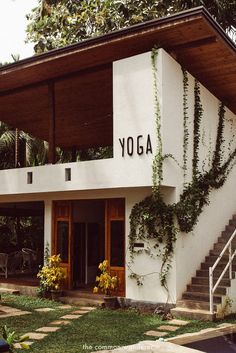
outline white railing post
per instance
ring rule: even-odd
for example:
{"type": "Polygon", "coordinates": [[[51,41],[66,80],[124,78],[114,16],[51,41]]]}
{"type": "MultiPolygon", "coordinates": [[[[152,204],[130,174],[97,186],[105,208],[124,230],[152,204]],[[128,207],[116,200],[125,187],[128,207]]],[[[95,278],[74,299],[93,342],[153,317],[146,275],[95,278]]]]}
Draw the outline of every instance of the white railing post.
{"type": "Polygon", "coordinates": [[[213,272],[212,267],[209,267],[209,293],[210,309],[210,313],[212,314],[214,313],[213,302],[213,272]]]}
{"type": "Polygon", "coordinates": [[[229,264],[230,262],[229,269],[229,279],[232,280],[232,244],[230,241],[229,248],[229,264]]]}
{"type": "Polygon", "coordinates": [[[209,267],[209,295],[210,313],[214,315],[214,311],[213,296],[215,292],[226,272],[227,271],[229,270],[229,279],[232,280],[232,271],[233,267],[232,265],[234,257],[235,259],[236,254],[236,250],[235,249],[232,254],[232,250],[232,242],[236,235],[236,228],[226,244],[215,262],[212,267],[209,267]],[[225,267],[222,271],[220,276],[219,277],[216,281],[215,285],[213,287],[213,272],[216,268],[226,251],[227,250],[229,254],[229,258],[228,262],[225,267]]]}

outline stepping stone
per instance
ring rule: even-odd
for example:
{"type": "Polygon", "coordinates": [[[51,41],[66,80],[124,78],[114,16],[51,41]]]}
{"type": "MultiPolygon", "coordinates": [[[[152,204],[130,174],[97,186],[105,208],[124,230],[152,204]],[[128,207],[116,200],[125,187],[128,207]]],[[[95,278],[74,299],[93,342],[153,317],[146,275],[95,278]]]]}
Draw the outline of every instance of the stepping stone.
{"type": "Polygon", "coordinates": [[[34,310],[37,312],[48,312],[53,311],[56,309],[50,308],[39,308],[34,310]]]}
{"type": "Polygon", "coordinates": [[[145,335],[149,336],[160,337],[166,336],[168,333],[169,332],[152,331],[153,330],[145,332],[145,335]]]}
{"type": "MultiPolygon", "coordinates": [[[[14,346],[14,348],[19,349],[23,349],[20,344],[21,343],[15,343],[14,346]]],[[[29,341],[23,341],[25,342],[21,342],[28,345],[29,346],[30,346],[35,342],[29,341]]]]}
{"type": "Polygon", "coordinates": [[[66,309],[70,309],[73,307],[71,305],[67,304],[63,305],[57,306],[57,309],[62,309],[62,310],[66,309]]]}
{"type": "Polygon", "coordinates": [[[42,327],[35,330],[38,332],[46,332],[44,333],[55,332],[57,331],[61,328],[60,327],[56,327],[56,326],[54,327],[42,327]]]}
{"type": "Polygon", "coordinates": [[[73,311],[72,314],[77,314],[82,315],[87,313],[91,311],[86,310],[88,311],[82,310],[75,310],[77,311],[73,311]]]}
{"type": "Polygon", "coordinates": [[[79,308],[82,310],[89,311],[96,310],[97,308],[96,307],[84,306],[79,308]]]}
{"type": "Polygon", "coordinates": [[[161,326],[159,326],[158,329],[161,330],[167,331],[174,332],[180,328],[177,326],[163,325],[161,326]]]}
{"type": "Polygon", "coordinates": [[[22,310],[14,308],[8,306],[2,305],[0,305],[0,310],[6,313],[16,312],[20,312],[22,310]]]}
{"type": "Polygon", "coordinates": [[[45,333],[38,333],[34,332],[31,332],[24,334],[30,338],[28,339],[41,340],[47,336],[47,334],[45,333]]]}
{"type": "Polygon", "coordinates": [[[180,326],[183,326],[189,324],[189,321],[174,319],[173,320],[169,320],[168,323],[169,324],[180,326]]]}
{"type": "Polygon", "coordinates": [[[0,318],[4,318],[16,316],[20,316],[28,314],[31,314],[31,312],[23,311],[16,311],[18,312],[13,312],[5,314],[0,315],[0,318]]]}
{"type": "MultiPolygon", "coordinates": [[[[229,323],[221,323],[223,324],[219,324],[218,327],[223,328],[229,327],[233,327],[233,325],[229,323]]],[[[2,317],[2,316],[1,315],[1,317],[2,317]]]]}
{"type": "Polygon", "coordinates": [[[70,324],[70,321],[64,320],[57,320],[53,321],[49,324],[54,325],[66,325],[70,324]]]}
{"type": "Polygon", "coordinates": [[[77,319],[83,315],[79,315],[69,314],[67,315],[65,315],[59,318],[63,319],[77,319]]]}

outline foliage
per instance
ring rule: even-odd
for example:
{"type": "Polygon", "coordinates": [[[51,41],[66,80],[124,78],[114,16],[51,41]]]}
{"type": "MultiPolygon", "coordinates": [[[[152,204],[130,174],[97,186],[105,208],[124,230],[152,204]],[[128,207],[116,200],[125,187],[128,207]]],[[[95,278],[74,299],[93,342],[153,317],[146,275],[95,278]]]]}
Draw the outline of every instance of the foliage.
{"type": "Polygon", "coordinates": [[[183,143],[183,166],[184,176],[184,180],[186,179],[187,169],[187,158],[188,142],[189,138],[188,123],[188,107],[187,103],[188,91],[188,75],[187,71],[183,68],[182,67],[183,77],[183,128],[184,132],[183,143]]]}
{"type": "MultiPolygon", "coordinates": [[[[199,82],[195,80],[194,95],[194,113],[193,136],[192,182],[184,183],[183,191],[181,194],[178,202],[170,205],[166,204],[161,194],[161,185],[163,169],[163,162],[166,157],[162,152],[161,121],[160,111],[158,98],[157,71],[156,60],[158,51],[154,48],[151,55],[154,83],[154,101],[156,121],[157,149],[153,162],[153,187],[152,194],[140,202],[134,205],[131,211],[130,221],[129,247],[131,254],[131,259],[134,260],[134,255],[144,251],[142,250],[136,252],[134,245],[137,240],[152,241],[153,247],[143,250],[152,257],[155,249],[159,249],[156,255],[161,258],[162,264],[159,275],[161,284],[168,290],[167,285],[167,276],[171,266],[171,261],[174,251],[174,245],[179,231],[188,233],[193,230],[205,205],[209,204],[209,197],[211,190],[221,188],[226,180],[229,173],[233,167],[236,156],[236,148],[228,151],[228,156],[225,155],[224,146],[225,109],[222,103],[219,106],[217,135],[211,164],[208,171],[200,171],[199,166],[200,128],[203,115],[203,110],[201,102],[201,95],[199,82]]],[[[183,138],[183,146],[184,176],[186,176],[187,166],[187,150],[189,134],[187,124],[187,87],[188,83],[186,73],[183,69],[183,127],[184,131],[183,138]]],[[[136,279],[138,285],[142,284],[144,277],[148,275],[140,275],[132,271],[130,277],[136,279]]]]}
{"type": "Polygon", "coordinates": [[[193,152],[192,167],[193,181],[197,178],[199,171],[198,172],[199,156],[200,134],[200,127],[203,114],[203,110],[201,102],[200,93],[200,86],[199,82],[195,79],[194,94],[194,114],[193,135],[193,152]]]}
{"type": "Polygon", "coordinates": [[[160,273],[160,280],[162,285],[165,286],[166,276],[170,268],[170,261],[173,254],[176,237],[176,232],[177,230],[174,224],[174,207],[171,205],[166,205],[160,193],[156,195],[154,193],[135,205],[132,209],[130,216],[130,228],[129,241],[131,254],[135,255],[134,244],[137,240],[143,240],[148,239],[154,241],[154,248],[161,250],[157,253],[161,257],[162,263],[162,267],[160,273]]]}
{"type": "MultiPolygon", "coordinates": [[[[158,78],[157,63],[158,49],[154,48],[151,54],[151,58],[154,86],[154,98],[155,116],[157,143],[157,150],[153,160],[152,173],[153,187],[152,194],[140,202],[134,205],[131,211],[130,218],[129,250],[130,249],[132,260],[135,253],[134,244],[137,240],[143,240],[148,239],[154,242],[153,249],[159,249],[156,255],[161,256],[162,264],[159,276],[161,284],[167,289],[166,282],[167,275],[171,266],[171,260],[174,250],[174,245],[176,238],[177,229],[174,223],[174,206],[170,205],[166,205],[161,194],[160,186],[163,179],[163,162],[165,158],[170,156],[163,156],[162,145],[160,108],[157,79],[158,78]]],[[[130,278],[135,278],[138,285],[142,284],[144,276],[140,276],[132,271],[130,278]]],[[[152,256],[150,247],[146,251],[152,256]]]]}
{"type": "Polygon", "coordinates": [[[235,1],[221,0],[177,0],[112,0],[42,0],[36,8],[27,16],[29,21],[28,30],[28,40],[35,43],[35,52],[40,53],[80,41],[89,38],[152,19],[164,16],[201,5],[205,6],[214,17],[225,30],[230,30],[234,32],[236,27],[236,12],[235,1]]]}
{"type": "Polygon", "coordinates": [[[152,68],[154,87],[154,98],[155,120],[156,129],[157,145],[157,149],[156,153],[154,157],[152,168],[153,194],[154,194],[158,197],[159,191],[159,187],[163,179],[163,152],[161,132],[161,124],[160,105],[159,101],[158,82],[158,71],[157,66],[158,48],[154,47],[151,53],[151,58],[152,68]]]}
{"type": "Polygon", "coordinates": [[[46,291],[55,290],[59,290],[61,287],[62,283],[65,278],[65,274],[63,269],[61,266],[61,259],[59,253],[58,255],[54,255],[49,257],[48,260],[48,264],[45,264],[38,273],[37,276],[40,280],[40,287],[41,287],[46,291]]]}
{"type": "Polygon", "coordinates": [[[43,217],[37,216],[20,217],[0,216],[0,235],[1,233],[0,242],[0,247],[3,251],[8,253],[20,250],[24,247],[29,248],[35,249],[39,253],[43,251],[43,217]]]}
{"type": "MultiPolygon", "coordinates": [[[[186,232],[192,231],[198,220],[199,215],[203,212],[203,207],[209,203],[209,195],[211,190],[221,188],[227,179],[227,177],[233,167],[236,156],[236,148],[228,153],[228,157],[224,161],[224,147],[223,149],[224,140],[225,110],[224,105],[220,103],[218,115],[219,116],[216,140],[212,163],[209,170],[201,173],[196,171],[191,182],[185,186],[179,201],[175,206],[175,211],[179,227],[181,231],[186,232]]],[[[196,123],[197,127],[194,131],[194,138],[197,146],[199,143],[200,135],[199,130],[201,125],[196,123]]],[[[202,110],[200,109],[198,115],[201,120],[202,110]]],[[[198,147],[195,158],[198,160],[198,147]]],[[[199,105],[200,91],[197,99],[199,105]]]]}
{"type": "Polygon", "coordinates": [[[99,289],[106,295],[111,295],[112,291],[114,291],[118,286],[118,280],[117,276],[112,276],[109,270],[109,265],[108,260],[105,260],[101,263],[100,263],[98,267],[101,272],[100,276],[96,276],[96,278],[97,286],[94,287],[93,292],[96,293],[100,290],[99,289]]]}
{"type": "Polygon", "coordinates": [[[5,341],[6,341],[10,348],[11,352],[13,352],[15,351],[14,346],[15,343],[19,343],[22,349],[29,349],[29,346],[25,342],[29,337],[26,335],[19,337],[21,336],[17,335],[15,331],[11,331],[5,324],[2,328],[2,336],[5,341]]]}
{"type": "MultiPolygon", "coordinates": [[[[160,316],[150,313],[141,314],[136,309],[128,310],[101,310],[97,309],[85,315],[78,320],[73,320],[70,325],[63,325],[60,330],[52,334],[47,338],[34,343],[31,347],[32,352],[37,353],[59,353],[63,352],[72,353],[84,353],[85,350],[89,352],[95,350],[95,347],[113,346],[123,346],[136,343],[146,339],[144,332],[151,330],[155,330],[166,322],[162,321],[160,316]],[[84,344],[92,348],[86,350],[84,344]]],[[[59,304],[55,302],[24,296],[24,307],[20,304],[23,296],[2,295],[3,304],[12,306],[13,302],[16,308],[31,311],[38,307],[50,307],[56,309],[46,313],[34,311],[32,315],[26,315],[1,318],[2,325],[6,325],[10,327],[21,334],[27,332],[31,332],[40,327],[47,326],[49,322],[60,319],[61,316],[78,309],[75,305],[72,309],[62,310],[58,308],[59,304]],[[14,302],[10,301],[14,297],[14,302]]],[[[168,337],[190,332],[198,332],[203,329],[214,327],[224,322],[235,323],[235,316],[216,322],[209,322],[190,320],[188,324],[178,329],[177,331],[169,333],[168,337]]]]}

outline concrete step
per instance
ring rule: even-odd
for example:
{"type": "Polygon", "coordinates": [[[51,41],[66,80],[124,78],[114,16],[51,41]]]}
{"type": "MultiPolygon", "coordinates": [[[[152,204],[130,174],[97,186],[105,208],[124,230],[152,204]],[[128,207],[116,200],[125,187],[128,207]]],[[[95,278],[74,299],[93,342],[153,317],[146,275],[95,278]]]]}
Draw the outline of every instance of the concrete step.
{"type": "MultiPolygon", "coordinates": [[[[209,276],[207,277],[193,277],[192,280],[192,284],[207,285],[209,285],[209,276]]],[[[226,278],[223,278],[220,283],[220,286],[226,287],[230,287],[230,279],[226,278]]],[[[219,278],[214,278],[213,281],[213,283],[217,283],[216,282],[218,279],[219,278]]]]}
{"type": "MultiPolygon", "coordinates": [[[[190,284],[192,285],[187,285],[187,290],[188,292],[209,293],[209,287],[208,285],[196,284],[190,284]]],[[[220,286],[216,288],[215,293],[215,294],[226,295],[226,287],[220,287],[220,286]]]]}
{"type": "Polygon", "coordinates": [[[221,232],[221,237],[226,238],[228,241],[229,239],[233,233],[235,229],[235,228],[234,226],[234,230],[225,230],[221,232]]]}
{"type": "MultiPolygon", "coordinates": [[[[201,263],[201,268],[202,270],[209,269],[209,267],[212,267],[214,263],[215,262],[203,262],[205,263],[201,263]]],[[[221,270],[221,271],[225,269],[226,265],[227,264],[221,263],[220,263],[216,266],[216,270],[221,270]]],[[[232,267],[232,269],[235,273],[236,269],[236,265],[233,264],[232,267]]]]}
{"type": "Polygon", "coordinates": [[[235,227],[236,229],[236,218],[231,218],[233,219],[229,220],[229,225],[231,225],[235,227]]]}
{"type": "MultiPolygon", "coordinates": [[[[187,309],[193,309],[204,310],[208,311],[209,309],[209,303],[207,302],[192,300],[184,299],[180,299],[182,300],[178,300],[176,304],[177,307],[181,307],[187,309]]],[[[217,304],[214,304],[213,307],[216,312],[217,309],[217,304]]]]}
{"type": "MultiPolygon", "coordinates": [[[[218,255],[213,255],[211,254],[205,257],[205,262],[208,262],[214,264],[218,258],[220,256],[218,255]]],[[[223,255],[220,260],[220,263],[223,264],[227,264],[229,260],[229,256],[227,255],[223,255]]],[[[233,264],[236,265],[236,256],[233,261],[233,264]]]]}
{"type": "MultiPolygon", "coordinates": [[[[187,291],[183,293],[182,298],[182,299],[186,299],[198,301],[209,302],[209,295],[208,293],[196,292],[191,292],[187,291]]],[[[218,294],[214,294],[213,301],[213,302],[217,304],[221,304],[222,303],[222,299],[223,295],[218,294]]]]}
{"type": "MultiPolygon", "coordinates": [[[[220,254],[222,250],[217,250],[213,249],[211,250],[210,250],[209,254],[210,256],[214,256],[218,257],[220,254]]],[[[228,253],[225,253],[224,257],[228,257],[228,253]]]]}
{"type": "Polygon", "coordinates": [[[3,289],[8,290],[5,292],[11,294],[17,294],[33,296],[37,296],[37,288],[39,287],[33,286],[28,286],[16,284],[10,283],[0,283],[0,291],[1,293],[3,289]],[[13,293],[13,292],[17,292],[15,293],[13,293]]]}
{"type": "MultiPolygon", "coordinates": [[[[218,241],[216,242],[225,244],[227,243],[229,239],[225,236],[220,236],[219,238],[218,236],[218,241]]],[[[234,238],[234,239],[231,243],[233,248],[235,249],[236,247],[236,238],[234,238]]],[[[231,237],[231,234],[230,235],[231,237]]]]}
{"type": "MultiPolygon", "coordinates": [[[[199,277],[208,277],[209,279],[209,269],[200,269],[202,270],[197,270],[196,272],[196,276],[199,277]]],[[[223,271],[218,270],[214,270],[214,279],[219,278],[222,272],[223,271]]],[[[223,279],[228,279],[229,277],[229,273],[228,271],[224,274],[223,279]]],[[[233,278],[235,278],[235,272],[232,273],[233,278]]]]}
{"type": "Polygon", "coordinates": [[[81,298],[74,296],[75,297],[71,296],[70,297],[66,296],[62,296],[64,297],[60,297],[59,300],[60,301],[65,304],[73,304],[79,306],[97,306],[97,307],[102,305],[103,304],[103,300],[87,298],[85,297],[79,297],[81,298]]]}
{"type": "Polygon", "coordinates": [[[171,312],[174,317],[180,317],[195,320],[210,321],[214,321],[215,319],[215,314],[211,314],[210,312],[206,310],[194,309],[189,309],[180,307],[176,307],[176,308],[171,309],[171,312]]]}
{"type": "Polygon", "coordinates": [[[235,220],[231,220],[231,224],[229,220],[229,224],[225,226],[225,231],[231,233],[231,234],[235,231],[236,227],[235,224],[235,220]]]}
{"type": "Polygon", "coordinates": [[[90,299],[99,300],[103,300],[104,296],[104,294],[96,294],[91,291],[75,290],[64,290],[63,292],[65,296],[72,297],[74,297],[81,298],[81,297],[90,299]]]}
{"type": "Polygon", "coordinates": [[[1,287],[0,290],[0,295],[3,294],[10,294],[19,295],[20,293],[20,291],[19,290],[7,288],[1,287]]]}

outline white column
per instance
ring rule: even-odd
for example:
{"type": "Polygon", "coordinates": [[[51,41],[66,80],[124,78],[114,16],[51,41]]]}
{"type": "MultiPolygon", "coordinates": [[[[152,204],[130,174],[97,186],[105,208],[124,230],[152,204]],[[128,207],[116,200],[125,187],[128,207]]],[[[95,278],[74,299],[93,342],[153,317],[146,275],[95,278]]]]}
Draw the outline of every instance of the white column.
{"type": "Polygon", "coordinates": [[[45,200],[44,203],[44,249],[47,247],[45,246],[49,246],[49,252],[51,255],[51,251],[52,233],[52,201],[50,200],[45,200]]]}

